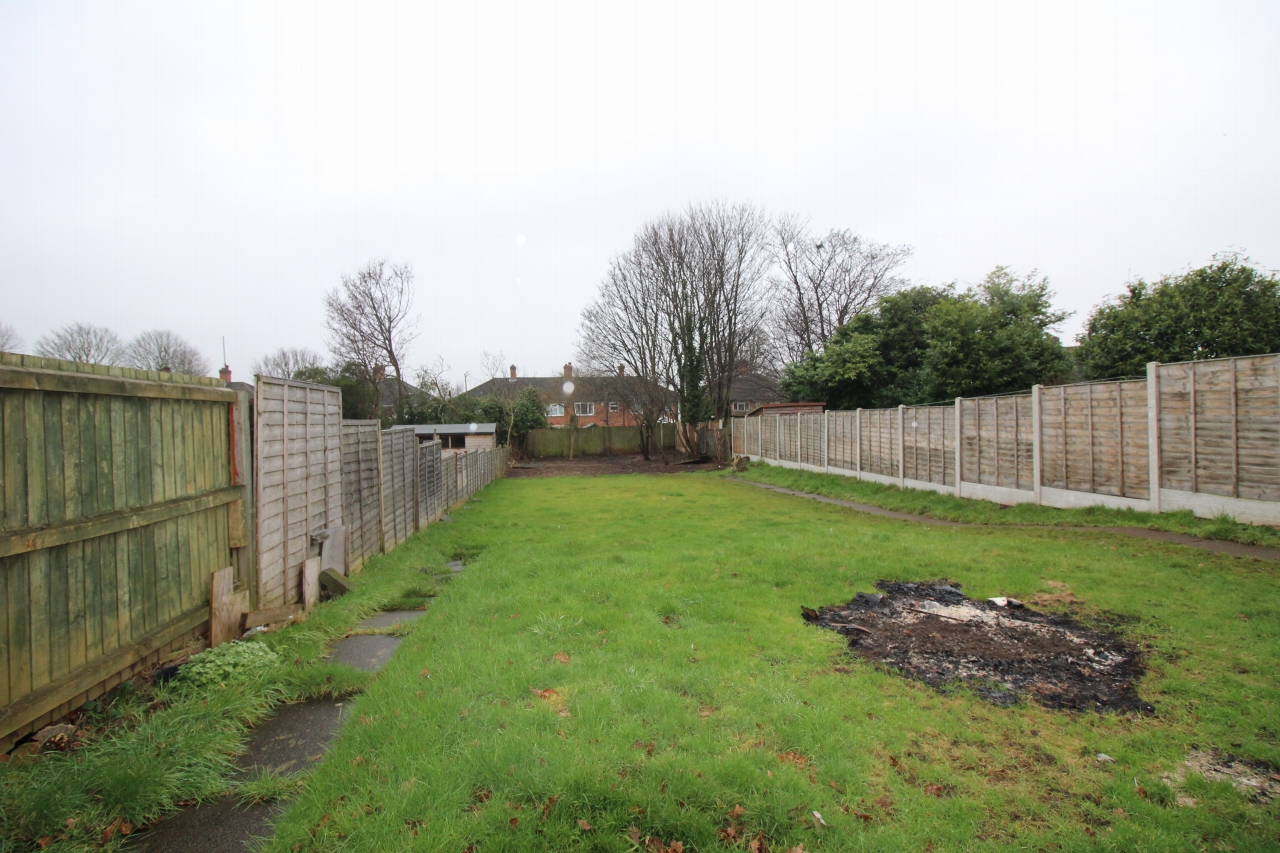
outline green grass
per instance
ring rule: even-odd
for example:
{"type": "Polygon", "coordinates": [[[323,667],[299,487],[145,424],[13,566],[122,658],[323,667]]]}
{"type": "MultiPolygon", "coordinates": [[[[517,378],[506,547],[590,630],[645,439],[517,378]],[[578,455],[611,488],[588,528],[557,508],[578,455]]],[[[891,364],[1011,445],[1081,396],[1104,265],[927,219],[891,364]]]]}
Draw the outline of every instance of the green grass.
{"type": "Polygon", "coordinates": [[[962,498],[924,490],[899,488],[840,475],[816,473],[755,462],[744,472],[731,475],[738,478],[841,499],[860,502],[886,509],[965,523],[1000,525],[1081,526],[1095,527],[1124,526],[1184,533],[1202,538],[1234,541],[1246,544],[1280,547],[1280,529],[1240,523],[1225,515],[1210,519],[1198,518],[1189,510],[1155,514],[1095,506],[1075,509],[1060,509],[1030,504],[1007,506],[988,501],[962,498]]]}
{"type": "Polygon", "coordinates": [[[320,661],[330,642],[348,632],[359,620],[390,605],[421,600],[439,589],[418,569],[423,566],[443,567],[445,558],[421,539],[371,561],[367,572],[355,578],[355,590],[343,598],[321,604],[306,621],[250,641],[265,643],[277,652],[282,662],[259,679],[201,690],[178,679],[164,685],[136,687],[131,681],[92,711],[79,725],[93,733],[82,749],[16,757],[0,766],[0,851],[38,849],[43,838],[49,850],[97,850],[105,828],[116,827],[107,848],[120,848],[126,840],[120,826],[140,827],[187,802],[211,799],[231,791],[248,800],[281,796],[296,780],[278,777],[257,777],[235,785],[228,779],[251,728],[282,703],[317,697],[347,695],[363,690],[369,676],[353,668],[320,661]]]}
{"type": "Polygon", "coordinates": [[[785,497],[713,475],[499,480],[475,503],[410,542],[443,555],[468,554],[469,568],[444,589],[355,706],[337,742],[276,826],[271,851],[635,850],[628,830],[700,851],[725,849],[720,832],[734,827],[740,841],[762,837],[770,850],[1039,850],[1274,850],[1280,842],[1280,804],[1253,805],[1229,785],[1191,777],[1178,789],[1163,780],[1196,745],[1280,763],[1280,628],[1276,567],[1101,533],[1009,528],[940,529],[785,497]],[[1086,602],[1085,615],[1119,614],[1150,659],[1139,693],[1159,711],[1151,717],[1064,713],[1031,705],[999,709],[960,691],[946,695],[850,658],[839,635],[804,625],[799,608],[843,601],[882,578],[917,579],[954,578],[972,596],[1062,594],[1065,587],[1086,602]],[[1176,795],[1196,797],[1196,807],[1176,807],[1176,795]],[[1098,764],[1098,751],[1116,757],[1116,764],[1098,764]]]}

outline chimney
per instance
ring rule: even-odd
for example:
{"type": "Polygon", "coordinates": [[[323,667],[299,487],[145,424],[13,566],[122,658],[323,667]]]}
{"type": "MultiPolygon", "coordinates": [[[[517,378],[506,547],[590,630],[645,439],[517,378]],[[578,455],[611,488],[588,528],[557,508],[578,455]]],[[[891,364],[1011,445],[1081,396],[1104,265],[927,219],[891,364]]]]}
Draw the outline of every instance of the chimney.
{"type": "Polygon", "coordinates": [[[623,364],[619,364],[617,368],[617,373],[618,377],[623,377],[625,374],[625,368],[623,364]]]}
{"type": "Polygon", "coordinates": [[[224,365],[219,372],[219,377],[225,384],[229,386],[232,380],[232,372],[228,365],[224,365]]]}
{"type": "Polygon", "coordinates": [[[573,376],[573,367],[571,362],[564,364],[563,373],[563,377],[566,379],[571,379],[573,376]]]}
{"type": "Polygon", "coordinates": [[[510,367],[510,379],[514,381],[517,377],[517,367],[513,363],[510,367]]]}
{"type": "Polygon", "coordinates": [[[376,365],[373,369],[373,381],[376,383],[381,383],[385,378],[386,374],[384,365],[376,365]]]}

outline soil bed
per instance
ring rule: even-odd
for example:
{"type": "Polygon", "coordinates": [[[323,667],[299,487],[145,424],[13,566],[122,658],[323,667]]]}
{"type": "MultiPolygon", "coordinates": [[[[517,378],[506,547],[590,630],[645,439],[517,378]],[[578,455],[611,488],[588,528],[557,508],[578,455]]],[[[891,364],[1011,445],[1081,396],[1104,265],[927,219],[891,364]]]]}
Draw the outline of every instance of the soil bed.
{"type": "Polygon", "coordinates": [[[879,594],[860,593],[845,605],[822,607],[818,612],[804,607],[805,620],[847,636],[852,653],[943,690],[962,684],[996,705],[1012,705],[1026,696],[1049,708],[1152,713],[1154,709],[1137,696],[1134,686],[1144,671],[1140,650],[1115,635],[1088,628],[1069,618],[1033,611],[1010,599],[1006,605],[967,598],[954,583],[942,580],[917,583],[878,582],[879,594]]]}

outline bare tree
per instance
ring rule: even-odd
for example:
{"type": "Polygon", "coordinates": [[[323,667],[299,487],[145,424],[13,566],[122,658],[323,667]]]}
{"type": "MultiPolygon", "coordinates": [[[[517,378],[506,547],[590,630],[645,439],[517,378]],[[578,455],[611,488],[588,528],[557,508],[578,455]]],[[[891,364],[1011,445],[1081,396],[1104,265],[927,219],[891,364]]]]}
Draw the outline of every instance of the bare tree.
{"type": "Polygon", "coordinates": [[[15,352],[23,346],[23,341],[14,328],[10,325],[0,321],[0,351],[11,352],[15,352]]]}
{"type": "Polygon", "coordinates": [[[177,334],[168,330],[150,330],[140,334],[129,343],[125,356],[126,365],[140,369],[164,371],[193,375],[208,375],[210,368],[208,360],[193,345],[177,334]]]}
{"type": "Polygon", "coordinates": [[[45,357],[97,364],[118,365],[127,363],[126,347],[116,333],[108,328],[91,324],[76,322],[63,327],[40,338],[35,345],[36,354],[45,357]]]}
{"type": "Polygon", "coordinates": [[[872,243],[847,230],[833,230],[818,238],[810,237],[806,223],[787,215],[773,225],[771,239],[775,270],[770,279],[772,304],[771,321],[773,335],[783,361],[798,362],[807,352],[820,353],[837,329],[868,308],[880,297],[899,289],[904,283],[893,273],[912,255],[911,247],[872,243]]]}
{"type": "Polygon", "coordinates": [[[482,365],[483,371],[488,379],[492,379],[496,378],[502,374],[504,370],[505,355],[501,352],[494,354],[484,351],[482,354],[482,365]]]}
{"type": "Polygon", "coordinates": [[[653,442],[673,400],[667,382],[671,372],[672,349],[660,278],[652,264],[654,247],[646,245],[646,239],[653,239],[653,233],[642,233],[636,237],[635,247],[613,259],[596,297],[583,311],[576,357],[585,374],[608,377],[611,390],[632,415],[639,420],[642,434],[641,446],[645,459],[651,458],[651,445],[656,444],[664,463],[667,458],[660,440],[653,442]]]}
{"type": "Polygon", "coordinates": [[[743,356],[754,349],[748,345],[759,337],[765,318],[765,282],[770,263],[766,220],[762,212],[749,205],[730,205],[717,203],[692,208],[688,216],[695,241],[699,286],[706,331],[705,351],[706,379],[712,418],[722,420],[729,419],[733,379],[743,370],[757,367],[743,364],[743,356]]]}
{"type": "Polygon", "coordinates": [[[372,261],[352,276],[343,275],[340,286],[325,295],[326,327],[330,334],[329,348],[340,363],[352,362],[370,376],[382,365],[390,365],[397,379],[396,388],[398,400],[403,394],[402,361],[407,348],[417,336],[416,326],[419,318],[410,316],[414,298],[413,273],[409,265],[389,264],[385,261],[372,261]]]}
{"type": "Polygon", "coordinates": [[[252,374],[287,379],[299,379],[315,373],[324,368],[323,358],[317,353],[305,347],[293,348],[282,347],[254,362],[252,366],[252,374]]]}

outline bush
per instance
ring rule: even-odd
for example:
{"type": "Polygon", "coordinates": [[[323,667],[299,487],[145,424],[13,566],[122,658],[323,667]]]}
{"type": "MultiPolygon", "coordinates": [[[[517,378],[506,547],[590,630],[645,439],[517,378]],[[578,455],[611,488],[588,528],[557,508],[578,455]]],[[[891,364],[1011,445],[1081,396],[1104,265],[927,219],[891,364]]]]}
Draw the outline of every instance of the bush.
{"type": "Polygon", "coordinates": [[[280,664],[280,656],[262,643],[255,641],[238,641],[224,644],[196,655],[181,671],[184,680],[199,688],[208,688],[220,685],[244,684],[257,680],[268,671],[280,664]]]}

